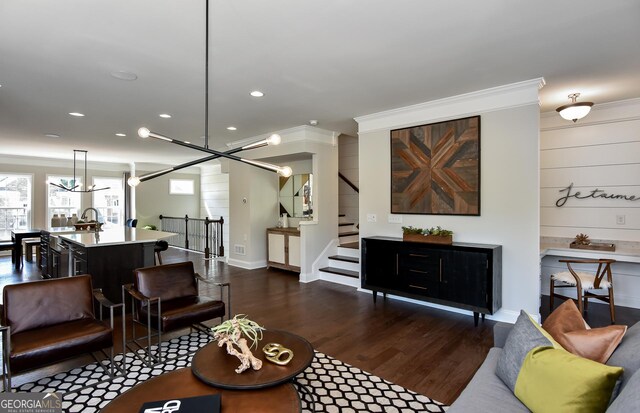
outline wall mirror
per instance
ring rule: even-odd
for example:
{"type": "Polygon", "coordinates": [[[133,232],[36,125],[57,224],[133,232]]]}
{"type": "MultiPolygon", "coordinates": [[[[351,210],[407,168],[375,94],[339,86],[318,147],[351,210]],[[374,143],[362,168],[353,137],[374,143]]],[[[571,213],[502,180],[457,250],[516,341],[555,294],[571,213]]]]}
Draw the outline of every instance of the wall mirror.
{"type": "Polygon", "coordinates": [[[290,217],[305,218],[310,218],[313,212],[312,207],[312,174],[308,173],[306,174],[299,174],[288,177],[279,177],[279,192],[280,216],[285,213],[290,217]]]}

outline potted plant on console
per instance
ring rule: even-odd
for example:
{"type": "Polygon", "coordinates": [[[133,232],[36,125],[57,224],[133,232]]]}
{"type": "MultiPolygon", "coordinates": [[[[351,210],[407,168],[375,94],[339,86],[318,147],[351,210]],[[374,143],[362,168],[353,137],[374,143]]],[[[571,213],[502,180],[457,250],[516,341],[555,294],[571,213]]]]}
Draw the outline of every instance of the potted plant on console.
{"type": "Polygon", "coordinates": [[[402,227],[403,233],[403,241],[443,244],[452,244],[452,238],[453,232],[449,230],[441,228],[440,226],[434,227],[427,229],[417,228],[410,226],[406,227],[402,227]]]}

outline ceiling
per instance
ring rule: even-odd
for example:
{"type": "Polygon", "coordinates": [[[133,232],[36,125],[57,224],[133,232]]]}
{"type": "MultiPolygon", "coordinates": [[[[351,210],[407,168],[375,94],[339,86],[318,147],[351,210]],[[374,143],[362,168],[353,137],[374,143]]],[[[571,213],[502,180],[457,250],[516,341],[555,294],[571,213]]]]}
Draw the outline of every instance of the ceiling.
{"type": "MultiPolygon", "coordinates": [[[[539,96],[543,113],[568,102],[567,94],[581,92],[581,99],[601,103],[640,97],[640,1],[565,0],[523,1],[497,0],[397,0],[391,1],[345,0],[210,0],[210,147],[221,148],[226,143],[318,121],[318,127],[352,135],[358,134],[354,117],[539,77],[547,81],[539,96]],[[266,96],[253,99],[248,92],[258,89],[266,96]]],[[[204,132],[204,0],[1,0],[0,7],[0,154],[72,158],[72,148],[89,150],[89,161],[180,163],[203,156],[195,151],[155,140],[138,138],[135,131],[142,125],[164,135],[202,145],[204,132]],[[119,70],[137,74],[137,81],[123,81],[110,76],[119,70]],[[67,115],[73,111],[85,113],[82,119],[67,115]],[[171,120],[157,117],[161,112],[172,114],[171,120]]]]}

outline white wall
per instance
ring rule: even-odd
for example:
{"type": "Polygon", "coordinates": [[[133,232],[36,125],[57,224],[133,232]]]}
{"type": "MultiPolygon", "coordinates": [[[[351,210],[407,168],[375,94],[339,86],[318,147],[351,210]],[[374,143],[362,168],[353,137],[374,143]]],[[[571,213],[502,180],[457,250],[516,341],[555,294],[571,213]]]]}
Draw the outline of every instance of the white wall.
{"type": "Polygon", "coordinates": [[[573,238],[577,233],[586,233],[593,239],[628,241],[640,241],[640,115],[640,98],[628,101],[596,105],[588,116],[574,124],[561,118],[554,112],[541,116],[541,236],[573,238]],[[609,194],[635,195],[639,200],[633,201],[618,199],[569,199],[564,206],[558,207],[554,204],[563,195],[559,191],[572,183],[574,192],[580,190],[584,196],[597,188],[609,194]],[[624,216],[625,224],[616,223],[616,216],[624,216]]]}
{"type": "MultiPolygon", "coordinates": [[[[159,230],[161,226],[160,215],[178,217],[183,217],[187,215],[194,218],[198,218],[200,214],[200,175],[188,173],[173,173],[165,175],[144,182],[138,185],[135,189],[136,210],[137,226],[142,227],[146,225],[156,225],[159,230]],[[169,194],[169,179],[190,179],[194,180],[194,195],[183,195],[169,194]]],[[[136,173],[139,177],[151,171],[137,170],[136,173]]]]}
{"type": "MultiPolygon", "coordinates": [[[[339,171],[357,187],[359,187],[359,170],[358,147],[358,138],[346,135],[340,135],[338,139],[339,143],[339,171]]],[[[339,179],[339,213],[344,215],[348,222],[358,223],[359,215],[359,194],[348,185],[341,179],[339,179]]]]}
{"type": "MultiPolygon", "coordinates": [[[[614,242],[618,250],[632,247],[639,248],[640,240],[640,201],[631,201],[620,199],[569,199],[562,208],[555,205],[558,198],[565,194],[558,191],[573,183],[573,189],[587,195],[597,188],[609,194],[620,194],[640,196],[640,114],[640,98],[625,101],[602,104],[596,104],[589,115],[574,124],[559,117],[555,112],[541,115],[541,207],[541,235],[559,240],[567,245],[579,233],[585,233],[594,241],[614,242]],[[617,223],[616,216],[624,216],[625,224],[617,223]]],[[[640,264],[618,262],[613,264],[615,305],[640,308],[640,264]]],[[[541,292],[549,295],[549,277],[553,272],[566,271],[566,264],[557,261],[568,257],[548,256],[542,260],[541,292]]],[[[588,267],[577,267],[586,270],[595,270],[588,267]]],[[[595,250],[594,257],[599,255],[595,250]]]]}
{"type": "Polygon", "coordinates": [[[533,315],[539,315],[540,273],[539,258],[539,120],[538,89],[543,83],[542,79],[528,81],[357,118],[359,126],[360,188],[360,233],[362,237],[379,235],[401,237],[401,226],[411,225],[421,227],[441,226],[454,231],[454,242],[470,242],[502,245],[503,262],[502,289],[502,309],[492,317],[513,322],[521,308],[533,315]],[[387,220],[390,210],[390,129],[459,118],[481,114],[481,216],[450,216],[404,215],[402,224],[389,224],[387,220]],[[377,214],[377,223],[367,222],[367,214],[377,214]]]}
{"type": "MultiPolygon", "coordinates": [[[[338,163],[337,134],[317,128],[305,126],[277,132],[283,137],[280,146],[264,148],[243,152],[243,157],[275,163],[271,158],[285,157],[295,154],[304,154],[312,157],[313,189],[313,220],[301,224],[301,281],[311,281],[315,279],[311,267],[313,262],[326,246],[337,237],[338,208],[337,204],[338,192],[338,163]]],[[[266,228],[274,226],[278,223],[277,191],[278,183],[276,174],[267,172],[263,177],[263,171],[257,168],[244,166],[232,161],[228,163],[230,176],[230,231],[229,264],[246,268],[266,267],[267,250],[266,239],[266,228]],[[234,244],[245,244],[245,255],[237,255],[234,251],[234,244]],[[246,197],[249,205],[240,202],[246,197]]],[[[307,172],[294,169],[293,174],[307,172]]]]}
{"type": "Polygon", "coordinates": [[[201,186],[201,195],[200,218],[219,219],[221,216],[224,220],[223,231],[223,242],[225,249],[225,257],[228,256],[230,250],[229,241],[229,173],[223,173],[220,163],[209,163],[201,166],[201,174],[200,178],[201,186]]]}

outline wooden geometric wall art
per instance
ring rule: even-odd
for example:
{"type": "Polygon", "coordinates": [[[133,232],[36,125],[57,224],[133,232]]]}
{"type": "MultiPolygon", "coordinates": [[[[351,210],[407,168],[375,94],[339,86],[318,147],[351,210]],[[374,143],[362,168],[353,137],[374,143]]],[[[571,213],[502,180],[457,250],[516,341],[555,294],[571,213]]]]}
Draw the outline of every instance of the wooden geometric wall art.
{"type": "Polygon", "coordinates": [[[393,130],[391,132],[391,213],[404,214],[463,215],[480,215],[480,115],[466,118],[393,130]]]}

